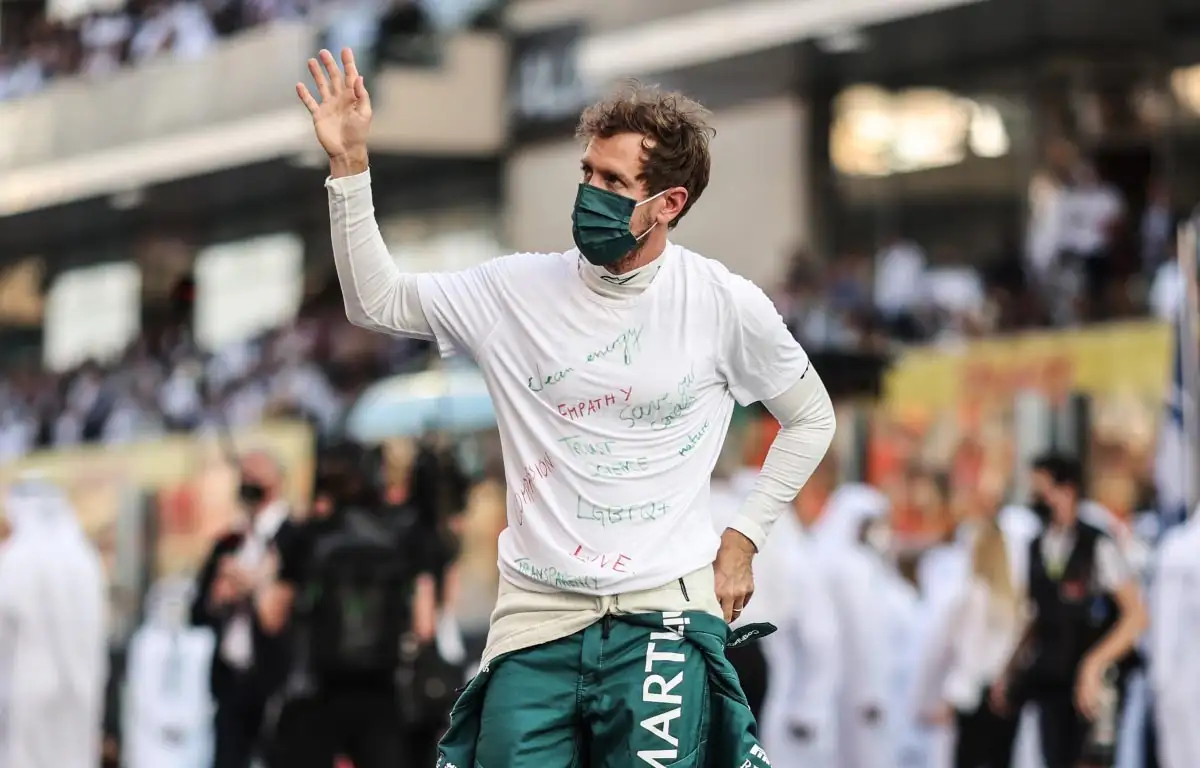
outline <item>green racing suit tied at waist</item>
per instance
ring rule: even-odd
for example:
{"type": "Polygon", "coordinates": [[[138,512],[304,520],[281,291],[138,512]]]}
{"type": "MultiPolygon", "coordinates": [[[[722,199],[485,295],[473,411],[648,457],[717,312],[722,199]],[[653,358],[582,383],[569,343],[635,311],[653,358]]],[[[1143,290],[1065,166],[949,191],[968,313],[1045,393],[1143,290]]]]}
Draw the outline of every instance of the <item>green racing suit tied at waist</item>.
{"type": "Polygon", "coordinates": [[[684,768],[769,768],[770,762],[758,741],[755,721],[725,650],[770,635],[776,628],[769,624],[751,624],[734,631],[721,619],[703,611],[611,614],[583,630],[559,640],[497,656],[485,664],[463,692],[452,712],[451,724],[440,745],[437,768],[627,768],[637,766],[684,768]]]}

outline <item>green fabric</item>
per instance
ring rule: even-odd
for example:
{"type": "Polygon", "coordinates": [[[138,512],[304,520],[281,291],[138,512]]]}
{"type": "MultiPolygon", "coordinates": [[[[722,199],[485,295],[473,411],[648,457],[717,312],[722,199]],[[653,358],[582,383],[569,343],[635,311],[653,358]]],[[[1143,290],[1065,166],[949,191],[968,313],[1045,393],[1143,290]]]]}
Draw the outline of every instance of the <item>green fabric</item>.
{"type": "Polygon", "coordinates": [[[437,768],[628,768],[635,766],[686,768],[767,768],[770,764],[757,741],[755,721],[723,649],[770,634],[776,628],[767,624],[750,625],[733,633],[723,621],[704,612],[670,612],[611,616],[567,638],[498,657],[471,681],[454,707],[449,728],[440,745],[437,768]]]}
{"type": "Polygon", "coordinates": [[[578,189],[572,217],[573,223],[573,238],[581,254],[591,263],[600,266],[612,264],[628,255],[637,245],[638,241],[630,229],[631,219],[637,204],[633,199],[582,182],[578,189]]]}

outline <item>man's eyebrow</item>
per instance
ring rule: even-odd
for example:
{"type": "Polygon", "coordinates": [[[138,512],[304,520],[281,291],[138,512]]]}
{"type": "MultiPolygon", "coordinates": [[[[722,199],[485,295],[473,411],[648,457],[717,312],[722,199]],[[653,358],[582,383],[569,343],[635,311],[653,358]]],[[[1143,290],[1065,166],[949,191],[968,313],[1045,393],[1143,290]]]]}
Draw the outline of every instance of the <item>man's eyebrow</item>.
{"type": "MultiPolygon", "coordinates": [[[[620,182],[624,186],[629,187],[636,186],[634,182],[624,174],[616,171],[608,170],[603,171],[599,171],[602,175],[613,178],[620,182]]],[[[585,172],[598,172],[587,159],[580,160],[580,169],[585,172]]]]}

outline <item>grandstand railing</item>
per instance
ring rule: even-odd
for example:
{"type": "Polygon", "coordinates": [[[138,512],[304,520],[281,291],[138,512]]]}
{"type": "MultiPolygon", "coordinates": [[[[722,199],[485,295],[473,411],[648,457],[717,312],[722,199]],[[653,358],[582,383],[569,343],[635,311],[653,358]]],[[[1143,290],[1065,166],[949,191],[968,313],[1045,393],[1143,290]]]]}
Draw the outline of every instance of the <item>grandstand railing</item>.
{"type": "MultiPolygon", "coordinates": [[[[53,83],[46,90],[16,101],[0,103],[0,216],[251,163],[315,151],[309,119],[294,95],[294,83],[306,77],[305,60],[316,51],[319,30],[308,22],[280,22],[234,37],[201,59],[153,61],[98,81],[77,77],[53,83]]],[[[499,151],[505,139],[505,94],[507,46],[498,33],[460,33],[445,40],[439,67],[388,65],[373,78],[372,90],[377,114],[376,149],[407,154],[488,155],[499,151]]]]}

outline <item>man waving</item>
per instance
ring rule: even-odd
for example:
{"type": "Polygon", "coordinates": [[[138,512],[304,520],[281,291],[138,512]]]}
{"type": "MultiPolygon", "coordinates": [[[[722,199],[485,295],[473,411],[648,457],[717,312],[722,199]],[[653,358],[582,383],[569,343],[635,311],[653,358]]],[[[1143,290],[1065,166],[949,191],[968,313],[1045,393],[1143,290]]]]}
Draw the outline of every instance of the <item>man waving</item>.
{"type": "Polygon", "coordinates": [[[716,765],[743,768],[768,765],[723,653],[728,627],[753,594],[751,560],[786,503],[793,499],[827,450],[834,431],[833,409],[821,380],[763,292],[725,267],[669,241],[668,234],[698,201],[709,180],[711,132],[703,108],[681,95],[634,87],[584,110],[577,132],[584,146],[572,220],[573,248],[560,253],[514,254],[459,273],[403,274],[388,254],[374,217],[366,144],[371,117],[370,98],[348,49],[340,67],[328,51],[308,63],[318,95],[298,85],[332,169],[327,185],[336,265],[350,322],[387,333],[435,340],[443,354],[466,353],[482,368],[498,417],[508,489],[508,526],[499,540],[500,590],[481,673],[467,689],[443,744],[439,766],[543,766],[716,765]],[[783,425],[755,487],[723,535],[713,531],[708,482],[737,403],[763,402],[783,425]]]}

